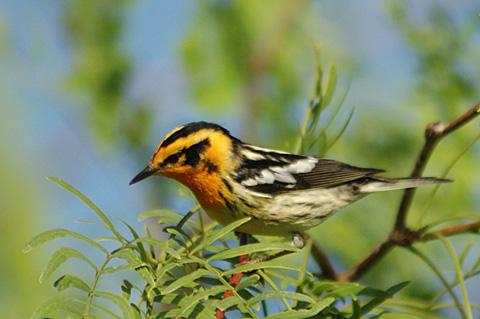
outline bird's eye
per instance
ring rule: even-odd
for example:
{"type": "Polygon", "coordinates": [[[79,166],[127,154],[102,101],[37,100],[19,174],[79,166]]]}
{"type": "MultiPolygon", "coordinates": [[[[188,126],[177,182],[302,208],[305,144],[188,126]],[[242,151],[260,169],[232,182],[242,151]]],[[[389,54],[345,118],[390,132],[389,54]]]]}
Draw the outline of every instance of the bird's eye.
{"type": "Polygon", "coordinates": [[[173,154],[168,157],[164,160],[164,164],[173,164],[177,162],[178,162],[179,158],[179,156],[176,152],[175,154],[173,154]]]}

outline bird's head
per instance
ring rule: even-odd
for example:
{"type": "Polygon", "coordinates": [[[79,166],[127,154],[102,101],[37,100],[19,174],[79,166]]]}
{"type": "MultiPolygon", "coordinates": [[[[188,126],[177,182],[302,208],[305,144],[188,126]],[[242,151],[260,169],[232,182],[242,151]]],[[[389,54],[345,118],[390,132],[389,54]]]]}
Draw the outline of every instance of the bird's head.
{"type": "Polygon", "coordinates": [[[201,176],[205,174],[217,173],[222,170],[228,170],[232,165],[233,151],[238,140],[231,136],[227,130],[220,126],[215,124],[203,122],[194,122],[179,127],[174,130],[164,138],[157,148],[147,167],[138,174],[130,183],[130,185],[138,182],[150,176],[155,175],[170,177],[188,185],[189,179],[195,176],[201,176]]]}

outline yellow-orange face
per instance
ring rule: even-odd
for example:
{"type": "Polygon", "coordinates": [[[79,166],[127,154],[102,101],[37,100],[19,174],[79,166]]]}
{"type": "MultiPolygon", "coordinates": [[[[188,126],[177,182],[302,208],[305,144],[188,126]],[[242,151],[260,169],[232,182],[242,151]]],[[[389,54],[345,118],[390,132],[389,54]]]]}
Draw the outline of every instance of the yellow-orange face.
{"type": "Polygon", "coordinates": [[[229,135],[228,131],[217,125],[203,122],[196,122],[179,127],[166,136],[159,145],[147,167],[132,180],[131,184],[153,175],[163,176],[177,180],[190,188],[205,209],[220,209],[225,207],[225,200],[218,194],[222,194],[221,190],[227,187],[227,181],[222,180],[221,176],[228,176],[228,172],[232,167],[234,144],[237,140],[229,135]]]}

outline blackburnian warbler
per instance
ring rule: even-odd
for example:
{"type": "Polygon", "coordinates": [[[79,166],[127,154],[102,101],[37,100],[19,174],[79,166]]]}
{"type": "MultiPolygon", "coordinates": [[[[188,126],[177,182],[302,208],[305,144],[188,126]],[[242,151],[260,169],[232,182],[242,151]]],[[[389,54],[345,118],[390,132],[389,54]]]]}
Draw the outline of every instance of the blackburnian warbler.
{"type": "Polygon", "coordinates": [[[133,184],[153,175],[163,176],[177,180],[187,186],[193,193],[209,217],[224,225],[245,217],[251,217],[250,221],[240,226],[237,231],[249,234],[279,236],[293,236],[292,245],[298,248],[304,247],[304,239],[299,233],[318,225],[335,212],[373,192],[395,190],[445,182],[449,180],[433,178],[388,178],[376,176],[384,170],[357,167],[331,160],[309,156],[305,156],[249,145],[230,135],[229,131],[219,125],[203,122],[194,122],[177,128],[167,135],[159,145],[147,167],[136,176],[129,184],[133,184]]]}

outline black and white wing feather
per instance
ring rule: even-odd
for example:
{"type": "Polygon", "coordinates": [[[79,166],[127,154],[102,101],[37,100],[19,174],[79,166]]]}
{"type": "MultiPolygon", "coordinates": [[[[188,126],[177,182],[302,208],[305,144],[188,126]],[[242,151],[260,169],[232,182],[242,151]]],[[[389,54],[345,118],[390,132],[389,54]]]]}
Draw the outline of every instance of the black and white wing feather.
{"type": "Polygon", "coordinates": [[[243,164],[241,168],[237,171],[236,181],[249,190],[260,193],[272,194],[289,191],[316,188],[328,188],[370,177],[383,171],[378,169],[360,168],[332,160],[322,159],[310,156],[303,156],[261,148],[249,145],[246,145],[242,152],[243,164]]]}

